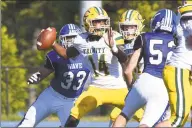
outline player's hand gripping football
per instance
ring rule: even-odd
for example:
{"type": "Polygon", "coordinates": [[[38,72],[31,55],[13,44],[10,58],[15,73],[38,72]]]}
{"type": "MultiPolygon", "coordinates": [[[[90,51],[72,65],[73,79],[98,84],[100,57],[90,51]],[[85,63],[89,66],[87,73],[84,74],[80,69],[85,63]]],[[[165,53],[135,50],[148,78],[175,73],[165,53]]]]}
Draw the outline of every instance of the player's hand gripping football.
{"type": "Polygon", "coordinates": [[[56,35],[57,33],[55,28],[53,27],[49,27],[45,29],[44,30],[43,28],[38,36],[36,46],[37,44],[37,49],[40,50],[46,50],[52,47],[55,43],[56,39],[56,35]]]}
{"type": "Polygon", "coordinates": [[[115,42],[113,38],[114,34],[113,29],[112,31],[112,27],[109,27],[111,28],[107,31],[108,32],[104,34],[103,37],[106,44],[110,47],[113,52],[117,53],[118,51],[118,49],[115,42]]]}
{"type": "Polygon", "coordinates": [[[41,80],[40,77],[41,76],[40,72],[38,72],[34,73],[28,80],[27,83],[30,84],[36,84],[41,80]]]}

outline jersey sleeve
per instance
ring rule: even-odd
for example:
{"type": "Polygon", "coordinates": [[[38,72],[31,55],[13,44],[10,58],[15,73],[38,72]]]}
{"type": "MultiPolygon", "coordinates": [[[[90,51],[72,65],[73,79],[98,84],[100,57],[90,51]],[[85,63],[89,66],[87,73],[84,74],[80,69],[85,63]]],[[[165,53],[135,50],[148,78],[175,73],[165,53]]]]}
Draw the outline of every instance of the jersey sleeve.
{"type": "Polygon", "coordinates": [[[53,69],[54,71],[54,68],[51,60],[48,55],[47,55],[45,59],[45,62],[44,67],[49,69],[53,69]]]}
{"type": "Polygon", "coordinates": [[[137,36],[134,43],[133,50],[136,50],[143,47],[143,34],[142,34],[138,36],[137,36]]]}
{"type": "Polygon", "coordinates": [[[76,50],[76,53],[78,50],[79,54],[83,53],[84,48],[86,48],[87,44],[88,46],[87,39],[89,35],[88,33],[84,33],[84,34],[79,35],[75,38],[74,43],[74,45],[73,45],[76,50]]]}
{"type": "Polygon", "coordinates": [[[124,40],[121,34],[115,31],[113,31],[113,35],[114,33],[113,37],[114,41],[115,41],[117,46],[122,45],[124,45],[124,40]]]}

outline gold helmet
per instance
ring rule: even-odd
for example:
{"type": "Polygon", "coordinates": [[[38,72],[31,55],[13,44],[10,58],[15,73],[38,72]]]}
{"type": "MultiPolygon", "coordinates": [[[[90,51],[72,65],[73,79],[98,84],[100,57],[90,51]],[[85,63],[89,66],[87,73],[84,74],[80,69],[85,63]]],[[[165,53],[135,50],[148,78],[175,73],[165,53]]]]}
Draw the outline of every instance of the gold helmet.
{"type": "Polygon", "coordinates": [[[183,2],[183,6],[178,7],[178,10],[181,15],[181,17],[188,16],[192,16],[192,1],[188,1],[184,0],[183,2]]]}
{"type": "Polygon", "coordinates": [[[184,29],[186,31],[190,34],[192,34],[192,1],[188,1],[184,0],[183,3],[183,5],[179,7],[178,6],[178,10],[179,12],[181,17],[180,20],[180,24],[184,29]]]}
{"type": "Polygon", "coordinates": [[[144,20],[141,15],[138,11],[134,10],[130,9],[132,10],[128,10],[123,13],[120,17],[119,24],[119,30],[125,40],[130,40],[134,39],[137,35],[139,35],[144,27],[143,23],[144,21],[144,20]]]}
{"type": "Polygon", "coordinates": [[[102,36],[106,31],[107,30],[110,28],[110,19],[108,15],[105,10],[99,7],[92,7],[88,9],[85,13],[83,18],[84,26],[86,30],[87,31],[93,34],[93,35],[102,36]],[[100,24],[101,25],[97,25],[98,21],[100,24]]]}

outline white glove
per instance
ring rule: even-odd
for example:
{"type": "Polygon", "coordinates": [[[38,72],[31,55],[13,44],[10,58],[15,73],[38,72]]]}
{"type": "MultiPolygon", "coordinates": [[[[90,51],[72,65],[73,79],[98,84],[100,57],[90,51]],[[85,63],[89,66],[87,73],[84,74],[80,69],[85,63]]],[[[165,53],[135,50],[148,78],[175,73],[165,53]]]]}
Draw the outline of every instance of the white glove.
{"type": "Polygon", "coordinates": [[[40,80],[40,74],[41,76],[40,72],[37,72],[35,73],[28,79],[27,83],[30,84],[37,84],[40,80]]]}

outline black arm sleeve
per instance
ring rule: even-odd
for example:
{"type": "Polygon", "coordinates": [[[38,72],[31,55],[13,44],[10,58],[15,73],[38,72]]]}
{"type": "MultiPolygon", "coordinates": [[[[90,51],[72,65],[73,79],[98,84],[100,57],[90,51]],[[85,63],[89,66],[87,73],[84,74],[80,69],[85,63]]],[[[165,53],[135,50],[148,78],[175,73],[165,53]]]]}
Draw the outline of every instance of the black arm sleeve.
{"type": "Polygon", "coordinates": [[[74,47],[71,47],[67,48],[67,53],[66,53],[68,58],[72,58],[78,56],[80,54],[78,50],[74,47]]]}
{"type": "Polygon", "coordinates": [[[115,55],[118,59],[121,64],[122,63],[126,62],[127,58],[127,56],[124,51],[122,51],[119,47],[118,49],[118,53],[111,52],[114,54],[112,55],[115,55]]]}
{"type": "Polygon", "coordinates": [[[134,48],[134,51],[139,49],[140,47],[142,49],[141,52],[138,63],[139,63],[143,56],[143,51],[144,53],[143,48],[144,43],[145,45],[144,33],[138,36],[137,37],[134,43],[133,50],[134,48]]]}
{"type": "Polygon", "coordinates": [[[50,69],[54,69],[53,65],[49,57],[47,55],[46,58],[45,62],[44,67],[50,69]]]}
{"type": "Polygon", "coordinates": [[[142,34],[138,36],[137,36],[135,41],[134,44],[133,49],[136,50],[143,47],[143,34],[142,34]]]}

